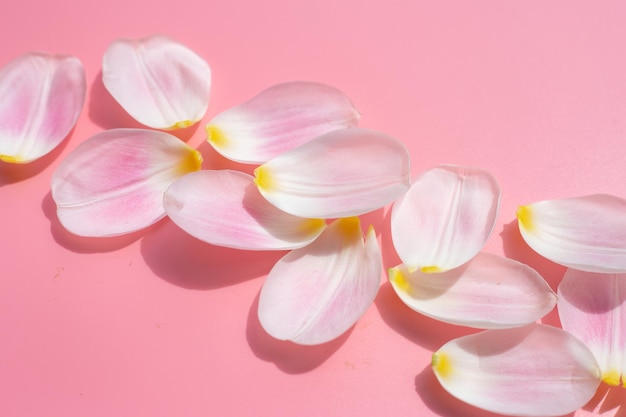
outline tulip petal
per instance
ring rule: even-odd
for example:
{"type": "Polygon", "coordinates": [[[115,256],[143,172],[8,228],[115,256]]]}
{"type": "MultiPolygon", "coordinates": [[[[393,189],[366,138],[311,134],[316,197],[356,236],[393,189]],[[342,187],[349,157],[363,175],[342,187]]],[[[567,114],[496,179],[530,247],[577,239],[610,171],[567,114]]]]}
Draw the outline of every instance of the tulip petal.
{"type": "Polygon", "coordinates": [[[105,87],[115,99],[131,116],[144,125],[159,129],[171,129],[188,127],[200,120],[207,111],[211,86],[211,71],[209,65],[197,54],[181,44],[163,36],[153,36],[137,40],[125,39],[115,40],[104,53],[102,74],[105,87]]]}
{"type": "Polygon", "coordinates": [[[440,273],[425,273],[418,270],[411,273],[404,265],[389,269],[389,279],[394,289],[403,302],[417,312],[448,323],[472,327],[490,329],[522,326],[534,322],[548,313],[556,305],[556,296],[542,277],[533,269],[522,263],[493,254],[481,252],[468,263],[456,269],[440,273]]]}
{"type": "Polygon", "coordinates": [[[292,249],[304,246],[312,242],[326,227],[325,220],[300,218],[280,211],[261,196],[250,175],[238,171],[220,170],[218,171],[201,171],[188,174],[171,185],[164,196],[164,206],[169,217],[186,232],[199,239],[212,244],[239,249],[258,250],[273,250],[292,249]]]}
{"type": "Polygon", "coordinates": [[[163,132],[138,129],[114,129],[97,134],[79,145],[59,166],[53,175],[51,187],[52,196],[57,205],[58,218],[66,229],[77,235],[94,237],[119,235],[145,228],[165,216],[163,205],[163,194],[173,182],[187,173],[200,169],[201,154],[173,136],[163,132]]]}
{"type": "Polygon", "coordinates": [[[27,163],[46,155],[61,143],[74,126],[83,107],[86,91],[85,71],[82,64],[76,57],[47,55],[39,53],[27,53],[10,62],[0,70],[0,146],[0,160],[13,163],[27,163]]]}
{"type": "Polygon", "coordinates": [[[585,345],[567,332],[557,328],[534,323],[527,326],[510,329],[489,330],[450,341],[433,354],[433,369],[441,385],[452,395],[474,406],[496,413],[519,416],[551,416],[567,414],[583,406],[593,397],[600,382],[600,372],[594,356],[585,345]]]}
{"type": "Polygon", "coordinates": [[[626,273],[626,200],[612,195],[597,194],[574,198],[550,200],[543,201],[520,207],[517,212],[519,227],[522,236],[529,246],[545,258],[568,267],[591,272],[608,273],[626,273]]]}
{"type": "Polygon", "coordinates": [[[265,330],[275,338],[306,345],[325,343],[339,336],[350,328],[365,312],[372,303],[377,293],[380,283],[382,260],[374,231],[371,227],[364,242],[358,217],[339,219],[330,224],[317,240],[304,248],[293,250],[278,261],[268,276],[260,293],[258,313],[259,319],[265,330]]]}
{"type": "Polygon", "coordinates": [[[392,239],[397,252],[402,261],[411,271],[419,269],[425,272],[438,272],[456,268],[467,262],[481,250],[492,232],[498,214],[500,191],[497,183],[490,173],[482,169],[449,165],[442,165],[425,172],[416,179],[408,192],[394,203],[391,217],[392,239]]]}
{"type": "Polygon", "coordinates": [[[410,180],[410,171],[408,150],[399,141],[385,134],[360,128],[337,130],[318,137],[271,160],[255,170],[256,183],[263,196],[280,209],[297,216],[316,218],[333,218],[354,216],[381,208],[400,196],[408,189],[410,180]]]}
{"type": "MultiPolygon", "coordinates": [[[[563,328],[577,337],[589,347],[596,357],[601,368],[603,381],[611,385],[620,385],[620,380],[626,373],[626,274],[606,274],[585,272],[572,269],[568,269],[558,289],[558,311],[563,328]]],[[[626,381],[621,380],[621,384],[626,385],[626,381]]]]}
{"type": "Polygon", "coordinates": [[[220,113],[206,127],[208,141],[217,151],[227,158],[244,163],[263,163],[316,137],[331,131],[343,128],[356,127],[360,115],[348,97],[335,88],[319,83],[297,81],[275,85],[263,91],[249,101],[220,113]]]}

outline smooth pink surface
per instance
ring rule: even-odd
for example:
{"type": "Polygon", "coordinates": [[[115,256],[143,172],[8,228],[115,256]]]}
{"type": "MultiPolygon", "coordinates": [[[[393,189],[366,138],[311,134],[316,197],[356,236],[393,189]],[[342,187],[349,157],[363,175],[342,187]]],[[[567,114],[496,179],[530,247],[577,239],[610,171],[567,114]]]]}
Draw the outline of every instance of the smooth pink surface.
{"type": "MultiPolygon", "coordinates": [[[[0,311],[0,416],[357,416],[486,417],[491,415],[464,405],[443,391],[430,370],[430,354],[450,339],[473,330],[438,323],[415,313],[401,303],[387,282],[383,284],[374,305],[348,334],[325,346],[303,347],[275,341],[263,332],[255,315],[263,277],[282,254],[242,252],[212,247],[186,235],[167,220],[132,236],[103,240],[73,238],[60,227],[49,191],[50,177],[63,158],[83,140],[107,128],[137,126],[108,95],[100,78],[101,57],[109,43],[119,37],[141,37],[161,32],[185,44],[207,60],[213,69],[212,99],[202,125],[224,109],[248,99],[273,83],[301,79],[331,84],[348,95],[363,115],[360,125],[395,135],[411,149],[413,175],[441,163],[473,165],[491,170],[502,188],[501,214],[486,249],[529,263],[555,287],[565,270],[535,255],[520,239],[515,218],[516,206],[544,199],[599,193],[626,195],[626,2],[616,1],[388,1],[211,1],[114,0],[107,2],[26,0],[5,5],[0,26],[0,66],[30,49],[78,56],[85,65],[89,87],[86,106],[73,133],[56,151],[29,166],[0,165],[1,236],[0,311]]],[[[381,236],[385,268],[399,263],[390,241],[387,213],[380,211],[363,218],[364,227],[373,222],[381,236]]],[[[202,126],[178,133],[204,153],[204,168],[233,167],[206,145],[202,126]]],[[[609,392],[603,405],[588,406],[612,416],[626,400],[620,390],[609,392]]],[[[554,311],[544,321],[558,324],[554,311]]]]}

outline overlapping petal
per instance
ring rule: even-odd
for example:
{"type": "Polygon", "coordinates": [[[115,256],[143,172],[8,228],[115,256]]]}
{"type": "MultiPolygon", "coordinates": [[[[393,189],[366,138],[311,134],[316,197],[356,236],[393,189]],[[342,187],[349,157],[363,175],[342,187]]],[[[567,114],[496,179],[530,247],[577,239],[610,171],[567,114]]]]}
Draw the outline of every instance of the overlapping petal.
{"type": "Polygon", "coordinates": [[[249,101],[220,113],[206,127],[208,141],[217,151],[229,159],[245,163],[263,163],[318,136],[337,129],[356,127],[360,115],[348,97],[332,86],[311,82],[297,81],[275,85],[263,91],[249,101]]]}
{"type": "Polygon", "coordinates": [[[0,145],[0,160],[13,163],[28,163],[45,155],[57,147],[73,128],[83,107],[86,91],[85,71],[82,64],[76,57],[52,55],[38,53],[27,53],[11,61],[0,70],[0,145]]]}
{"type": "Polygon", "coordinates": [[[524,239],[531,248],[552,261],[575,269],[601,273],[626,273],[626,200],[612,195],[597,194],[587,196],[563,199],[547,200],[520,207],[517,212],[519,228],[524,239]]]}
{"type": "Polygon", "coordinates": [[[115,99],[131,116],[144,125],[159,129],[171,129],[187,127],[199,121],[207,111],[211,86],[211,71],[209,65],[202,58],[182,44],[163,36],[153,36],[141,39],[120,39],[113,42],[104,53],[102,73],[105,87],[115,99]]]}
{"type": "Polygon", "coordinates": [[[626,274],[606,274],[585,272],[572,269],[568,269],[558,289],[559,298],[558,311],[563,328],[571,333],[587,345],[596,357],[602,371],[602,380],[611,385],[626,385],[626,381],[621,380],[622,376],[626,374],[626,274]]]}
{"type": "Polygon", "coordinates": [[[408,151],[404,145],[388,135],[370,130],[358,128],[337,130],[318,137],[271,160],[255,170],[256,183],[263,196],[280,209],[297,216],[317,218],[333,218],[355,216],[380,208],[396,199],[408,189],[410,181],[410,168],[408,151]]]}
{"type": "Polygon", "coordinates": [[[374,231],[371,227],[364,242],[358,217],[337,219],[328,226],[318,239],[304,248],[293,250],[278,261],[268,276],[260,294],[258,316],[263,327],[272,336],[281,340],[289,340],[303,345],[319,344],[332,340],[348,330],[365,312],[372,303],[377,293],[380,283],[382,260],[374,231]]]}
{"type": "Polygon", "coordinates": [[[163,194],[174,181],[186,174],[199,169],[202,161],[199,153],[172,135],[162,132],[139,129],[115,129],[96,134],[81,144],[63,160],[53,175],[51,187],[52,196],[57,206],[57,213],[62,226],[76,235],[96,237],[118,235],[138,230],[153,224],[165,215],[163,204],[163,194]]]}
{"type": "Polygon", "coordinates": [[[510,329],[489,330],[450,341],[433,354],[433,369],[442,386],[452,395],[472,405],[496,413],[519,416],[553,416],[566,414],[580,408],[593,397],[600,382],[600,371],[593,355],[585,345],[567,332],[557,328],[534,323],[527,326],[510,329]]]}
{"type": "Polygon", "coordinates": [[[403,302],[415,311],[445,322],[472,327],[490,329],[522,326],[536,321],[552,310],[556,303],[556,296],[542,277],[533,269],[522,263],[493,254],[481,252],[469,262],[459,268],[436,274],[417,271],[411,272],[403,265],[389,269],[390,283],[403,302]]]}
{"type": "Polygon", "coordinates": [[[201,171],[186,175],[171,185],[164,196],[164,206],[169,217],[179,226],[193,236],[212,244],[239,249],[258,250],[274,250],[299,248],[312,242],[326,227],[325,221],[320,219],[310,219],[298,217],[282,212],[262,197],[253,182],[253,177],[242,172],[227,170],[201,171]]]}
{"type": "Polygon", "coordinates": [[[391,217],[392,237],[395,248],[402,261],[411,271],[420,269],[425,272],[438,272],[456,268],[468,261],[482,249],[493,229],[498,213],[500,192],[497,183],[491,174],[483,169],[450,165],[442,165],[425,172],[416,179],[408,192],[397,200],[394,204],[391,217]]]}

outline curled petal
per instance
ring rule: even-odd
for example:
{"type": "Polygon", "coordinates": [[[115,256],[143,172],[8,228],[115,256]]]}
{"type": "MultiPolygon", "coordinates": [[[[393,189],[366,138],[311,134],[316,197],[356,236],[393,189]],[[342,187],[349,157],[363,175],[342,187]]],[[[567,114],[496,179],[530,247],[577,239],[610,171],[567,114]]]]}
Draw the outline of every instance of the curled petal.
{"type": "Polygon", "coordinates": [[[414,182],[408,192],[394,203],[391,220],[393,242],[397,252],[403,263],[411,270],[420,269],[425,272],[443,271],[455,268],[467,262],[482,249],[494,227],[498,212],[500,192],[496,181],[490,173],[482,169],[448,165],[441,165],[422,174],[414,182]]]}
{"type": "Polygon", "coordinates": [[[297,81],[275,85],[263,91],[249,101],[225,111],[214,118],[206,127],[208,141],[219,153],[232,160],[247,163],[263,163],[322,134],[341,128],[356,127],[360,115],[348,97],[335,88],[323,84],[297,81]]]}
{"type": "Polygon", "coordinates": [[[517,212],[518,221],[521,234],[529,246],[545,258],[568,267],[591,272],[608,273],[626,273],[626,200],[612,195],[597,194],[573,198],[541,201],[533,204],[520,207],[517,212]]]}
{"type": "Polygon", "coordinates": [[[281,210],[298,216],[317,218],[333,218],[354,216],[378,209],[396,199],[408,189],[410,180],[410,171],[408,150],[399,141],[385,134],[360,128],[337,130],[318,137],[271,160],[255,170],[255,181],[262,195],[281,210]]]}
{"type": "Polygon", "coordinates": [[[426,273],[419,271],[409,272],[404,265],[389,269],[389,279],[394,289],[404,303],[417,312],[448,323],[472,327],[491,329],[523,326],[539,319],[549,312],[556,305],[556,296],[545,281],[535,270],[519,262],[496,255],[481,252],[469,262],[458,268],[440,273],[426,273]]]}
{"type": "Polygon", "coordinates": [[[489,330],[450,341],[433,354],[433,369],[441,385],[452,395],[474,406],[496,413],[519,416],[553,416],[567,414],[583,406],[593,397],[600,382],[600,372],[594,356],[584,344],[567,332],[557,328],[534,323],[529,325],[512,329],[489,330]]]}
{"type": "Polygon", "coordinates": [[[611,385],[626,385],[623,376],[626,372],[626,274],[609,274],[593,273],[568,269],[558,289],[558,311],[563,328],[577,337],[589,347],[596,357],[601,368],[603,381],[611,385]]]}
{"type": "Polygon", "coordinates": [[[10,62],[0,70],[0,145],[0,160],[13,163],[27,163],[44,156],[60,144],[74,126],[83,107],[86,91],[85,71],[82,64],[76,57],[47,55],[39,53],[27,53],[10,62]]]}
{"type": "Polygon", "coordinates": [[[53,175],[51,187],[52,196],[57,206],[57,214],[62,226],[76,235],[96,237],[124,234],[149,226],[165,216],[163,205],[163,193],[177,179],[190,172],[200,169],[202,159],[200,153],[168,133],[138,129],[114,129],[97,134],[79,145],[59,166],[53,175]]]}
{"type": "Polygon", "coordinates": [[[171,185],[164,196],[164,204],[167,214],[175,223],[194,237],[212,244],[239,249],[258,250],[271,250],[292,249],[304,246],[313,241],[326,227],[325,221],[320,219],[311,219],[296,217],[281,211],[272,205],[260,195],[250,175],[238,171],[221,170],[217,171],[200,171],[186,175],[171,185]]]}
{"type": "Polygon", "coordinates": [[[205,114],[208,106],[211,84],[211,71],[209,66],[200,56],[181,44],[163,36],[153,36],[137,40],[125,39],[115,40],[104,53],[102,74],[105,87],[115,99],[131,116],[144,125],[159,129],[171,129],[187,127],[199,121],[205,114]]]}
{"type": "Polygon", "coordinates": [[[304,248],[293,250],[278,261],[268,276],[260,294],[258,314],[260,322],[266,331],[275,338],[306,345],[325,343],[339,336],[350,328],[365,312],[374,300],[380,284],[381,270],[381,255],[374,232],[371,227],[364,242],[358,217],[337,219],[327,227],[317,240],[304,248]]]}

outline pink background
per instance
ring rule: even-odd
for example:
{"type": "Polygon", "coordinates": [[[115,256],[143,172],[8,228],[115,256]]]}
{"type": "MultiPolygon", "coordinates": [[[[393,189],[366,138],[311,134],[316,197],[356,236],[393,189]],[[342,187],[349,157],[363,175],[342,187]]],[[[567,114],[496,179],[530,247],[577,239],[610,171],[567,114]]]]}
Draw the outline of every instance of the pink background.
{"type": "MultiPolygon", "coordinates": [[[[127,237],[100,240],[72,237],[59,226],[49,191],[49,179],[63,157],[89,136],[108,128],[136,126],[106,92],[100,78],[101,56],[113,39],[164,33],[192,48],[211,64],[214,76],[210,108],[201,125],[180,134],[204,153],[204,169],[229,166],[204,143],[203,125],[221,111],[278,82],[300,79],[329,83],[348,94],[363,114],[362,125],[392,134],[411,148],[413,174],[443,162],[484,167],[494,173],[502,188],[500,219],[486,249],[526,262],[540,271],[555,289],[564,269],[541,259],[522,243],[515,221],[516,206],[543,199],[603,192],[626,196],[626,1],[342,1],[320,0],[210,1],[116,0],[97,2],[73,0],[20,0],[4,6],[0,22],[0,65],[29,50],[76,55],[85,63],[89,88],[85,107],[76,128],[58,150],[29,166],[0,165],[0,240],[0,415],[5,416],[395,416],[487,417],[491,414],[461,404],[440,388],[430,369],[430,353],[448,340],[473,330],[438,323],[408,310],[384,281],[375,303],[350,332],[332,343],[316,347],[302,347],[273,340],[262,331],[255,315],[262,279],[282,253],[249,253],[212,247],[187,236],[168,221],[127,237]]],[[[386,268],[396,263],[383,210],[366,217],[381,233],[386,268]]],[[[615,414],[622,400],[616,391],[606,414],[615,414]]],[[[559,324],[554,312],[544,321],[559,324]]]]}

